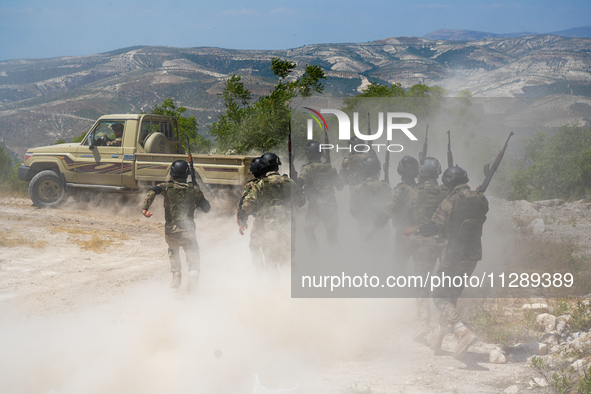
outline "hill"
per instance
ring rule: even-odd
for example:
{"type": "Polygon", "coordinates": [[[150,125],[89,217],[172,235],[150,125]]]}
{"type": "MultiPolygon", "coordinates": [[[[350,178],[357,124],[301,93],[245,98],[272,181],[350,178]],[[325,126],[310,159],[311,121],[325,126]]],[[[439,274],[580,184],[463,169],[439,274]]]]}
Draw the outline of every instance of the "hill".
{"type": "Polygon", "coordinates": [[[90,127],[99,115],[108,113],[147,112],[170,96],[196,116],[202,133],[207,133],[207,126],[216,119],[223,106],[219,96],[227,78],[234,74],[241,75],[246,86],[255,96],[267,93],[275,82],[269,67],[272,58],[276,56],[296,62],[300,72],[306,64],[319,64],[327,73],[326,95],[342,97],[356,94],[370,82],[389,84],[399,82],[406,87],[419,83],[444,86],[452,94],[463,89],[469,89],[476,97],[542,97],[554,94],[591,96],[591,39],[546,35],[536,35],[527,37],[487,38],[465,42],[409,37],[390,38],[366,43],[318,44],[283,50],[235,50],[209,47],[187,48],[159,47],[134,47],[88,56],[0,61],[0,140],[21,156],[28,147],[54,143],[59,137],[68,141],[90,127]]]}

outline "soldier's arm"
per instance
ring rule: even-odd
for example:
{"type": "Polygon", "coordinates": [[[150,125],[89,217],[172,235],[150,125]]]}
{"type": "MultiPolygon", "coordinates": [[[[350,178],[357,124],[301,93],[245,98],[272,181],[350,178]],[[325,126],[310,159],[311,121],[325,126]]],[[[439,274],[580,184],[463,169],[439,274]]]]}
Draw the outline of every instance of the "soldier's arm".
{"type": "Polygon", "coordinates": [[[291,186],[292,200],[294,204],[296,207],[300,207],[304,206],[306,202],[306,198],[301,187],[296,183],[295,182],[291,182],[291,186]]]}
{"type": "Polygon", "coordinates": [[[209,202],[205,197],[203,193],[198,186],[199,185],[193,185],[193,186],[195,193],[195,206],[196,208],[200,208],[202,212],[207,213],[209,212],[211,207],[209,202]]]}
{"type": "Polygon", "coordinates": [[[162,184],[158,184],[149,189],[144,200],[144,202],[142,206],[142,213],[145,217],[149,218],[154,215],[149,211],[149,209],[157,195],[162,193],[163,189],[162,184]]]}

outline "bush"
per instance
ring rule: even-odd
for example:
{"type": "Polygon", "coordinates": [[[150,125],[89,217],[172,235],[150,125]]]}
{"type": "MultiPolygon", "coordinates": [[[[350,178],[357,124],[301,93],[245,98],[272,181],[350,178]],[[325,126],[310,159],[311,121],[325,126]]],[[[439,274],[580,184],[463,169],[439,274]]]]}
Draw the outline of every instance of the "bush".
{"type": "Polygon", "coordinates": [[[525,159],[518,165],[519,169],[514,173],[511,179],[512,192],[509,198],[532,200],[540,200],[556,198],[569,199],[577,199],[584,198],[591,193],[591,128],[584,128],[576,126],[563,126],[555,135],[549,136],[543,133],[539,133],[529,141],[525,149],[525,159]]]}

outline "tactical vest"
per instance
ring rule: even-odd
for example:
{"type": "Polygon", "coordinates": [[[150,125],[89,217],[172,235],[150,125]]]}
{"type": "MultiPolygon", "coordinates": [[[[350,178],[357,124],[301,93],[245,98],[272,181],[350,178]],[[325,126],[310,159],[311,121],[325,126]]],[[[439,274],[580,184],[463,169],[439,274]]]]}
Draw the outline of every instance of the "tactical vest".
{"type": "Polygon", "coordinates": [[[434,183],[419,183],[413,191],[416,200],[413,202],[414,214],[414,225],[422,225],[430,222],[433,215],[441,203],[449,193],[445,188],[434,183]]]}
{"type": "Polygon", "coordinates": [[[181,230],[194,228],[194,211],[196,208],[196,195],[192,184],[179,182],[175,183],[170,182],[165,185],[165,213],[166,225],[181,230]]]}
{"type": "Polygon", "coordinates": [[[483,225],[486,219],[486,214],[488,211],[488,202],[484,194],[476,191],[468,190],[469,191],[461,190],[456,192],[456,196],[446,231],[450,238],[454,239],[462,243],[470,243],[481,239],[483,225]]]}
{"type": "Polygon", "coordinates": [[[291,209],[292,205],[291,198],[291,181],[287,175],[280,176],[279,174],[269,177],[266,176],[262,178],[261,203],[259,206],[259,215],[262,220],[266,222],[285,221],[291,220],[291,209]]]}

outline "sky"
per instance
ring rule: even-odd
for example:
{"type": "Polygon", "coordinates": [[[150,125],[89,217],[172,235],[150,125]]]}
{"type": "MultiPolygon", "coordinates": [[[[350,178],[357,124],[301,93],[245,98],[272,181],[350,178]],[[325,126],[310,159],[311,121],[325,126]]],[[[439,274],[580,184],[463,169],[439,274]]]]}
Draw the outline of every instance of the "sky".
{"type": "Polygon", "coordinates": [[[0,60],[42,58],[68,56],[90,55],[138,45],[151,45],[177,47],[195,47],[210,46],[231,49],[289,49],[311,44],[365,42],[392,37],[409,36],[419,37],[439,29],[461,29],[497,33],[533,32],[544,33],[591,25],[591,1],[587,0],[427,0],[423,1],[373,0],[353,2],[347,1],[275,0],[241,1],[159,0],[0,0],[0,60]]]}

